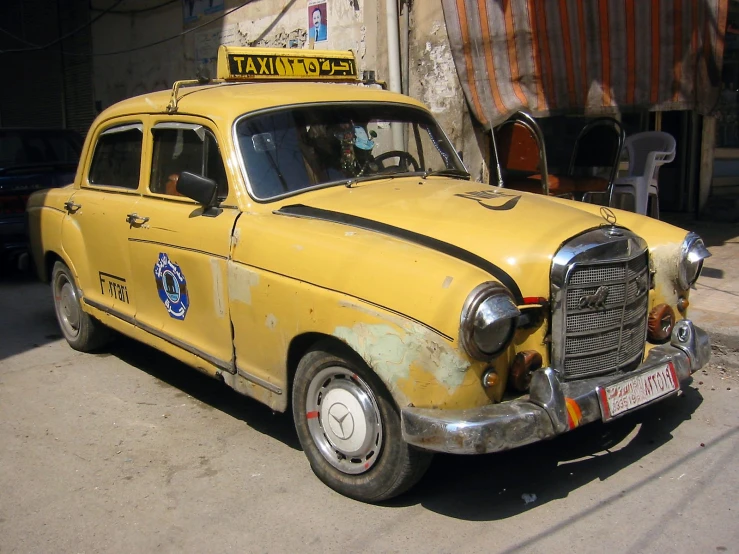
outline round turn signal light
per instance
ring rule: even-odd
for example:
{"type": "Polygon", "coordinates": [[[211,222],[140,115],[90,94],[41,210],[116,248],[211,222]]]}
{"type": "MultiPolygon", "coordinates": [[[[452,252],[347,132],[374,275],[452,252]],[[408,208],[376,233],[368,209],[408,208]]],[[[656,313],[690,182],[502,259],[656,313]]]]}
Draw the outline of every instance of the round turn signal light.
{"type": "Polygon", "coordinates": [[[670,306],[666,304],[659,304],[653,308],[649,314],[648,321],[648,339],[652,342],[658,343],[666,341],[670,336],[675,323],[675,316],[674,312],[670,306]]]}

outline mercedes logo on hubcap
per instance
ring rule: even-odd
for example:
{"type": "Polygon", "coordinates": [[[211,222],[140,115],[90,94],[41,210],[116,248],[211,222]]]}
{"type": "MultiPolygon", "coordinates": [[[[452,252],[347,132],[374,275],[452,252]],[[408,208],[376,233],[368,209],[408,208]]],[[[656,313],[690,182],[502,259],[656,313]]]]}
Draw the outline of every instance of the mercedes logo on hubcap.
{"type": "Polygon", "coordinates": [[[336,437],[342,440],[346,440],[350,438],[354,431],[354,423],[353,416],[345,405],[341,403],[335,403],[329,408],[328,415],[328,423],[331,430],[336,437]]]}

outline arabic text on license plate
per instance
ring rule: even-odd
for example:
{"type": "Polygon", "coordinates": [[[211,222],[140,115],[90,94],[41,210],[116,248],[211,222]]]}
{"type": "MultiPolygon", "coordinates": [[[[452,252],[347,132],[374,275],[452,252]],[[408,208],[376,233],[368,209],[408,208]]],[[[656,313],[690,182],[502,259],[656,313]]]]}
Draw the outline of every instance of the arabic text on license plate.
{"type": "Polygon", "coordinates": [[[679,383],[672,363],[667,363],[633,377],[599,389],[599,397],[604,420],[608,420],[622,413],[668,394],[678,389],[679,383]]]}

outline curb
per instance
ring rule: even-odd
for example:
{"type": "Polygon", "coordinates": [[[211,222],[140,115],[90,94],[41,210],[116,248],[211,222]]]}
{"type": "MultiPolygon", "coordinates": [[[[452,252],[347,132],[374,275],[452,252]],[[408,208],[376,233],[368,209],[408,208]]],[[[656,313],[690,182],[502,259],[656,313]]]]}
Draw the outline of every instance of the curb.
{"type": "Polygon", "coordinates": [[[739,316],[711,311],[691,308],[689,314],[689,318],[699,327],[709,333],[712,345],[716,343],[735,350],[739,350],[739,316]]]}

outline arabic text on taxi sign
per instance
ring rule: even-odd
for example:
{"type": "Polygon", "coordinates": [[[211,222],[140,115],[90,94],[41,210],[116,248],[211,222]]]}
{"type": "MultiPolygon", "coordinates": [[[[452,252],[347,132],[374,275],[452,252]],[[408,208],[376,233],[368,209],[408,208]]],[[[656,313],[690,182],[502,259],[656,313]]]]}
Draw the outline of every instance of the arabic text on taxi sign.
{"type": "Polygon", "coordinates": [[[234,77],[255,77],[304,78],[356,78],[357,74],[354,61],[350,59],[325,57],[317,58],[283,55],[264,55],[234,54],[228,53],[228,65],[230,74],[234,77]]]}

